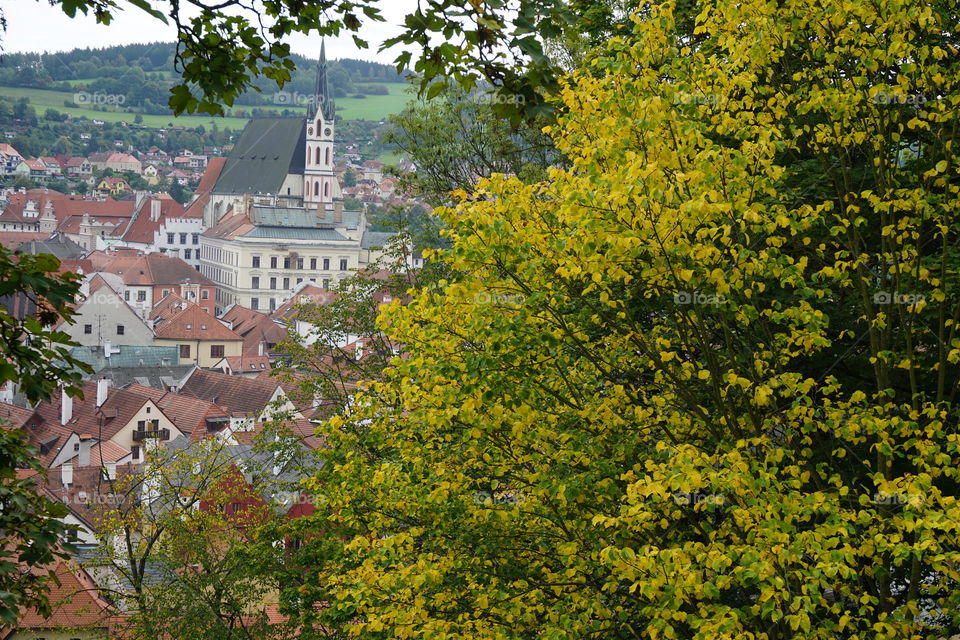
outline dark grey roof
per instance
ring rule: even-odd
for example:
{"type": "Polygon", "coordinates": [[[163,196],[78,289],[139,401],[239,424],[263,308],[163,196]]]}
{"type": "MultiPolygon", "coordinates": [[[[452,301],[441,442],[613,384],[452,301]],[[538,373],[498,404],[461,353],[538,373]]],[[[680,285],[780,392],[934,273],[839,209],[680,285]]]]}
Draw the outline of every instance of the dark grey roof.
{"type": "Polygon", "coordinates": [[[126,367],[104,368],[96,373],[96,377],[103,376],[109,378],[113,387],[125,387],[130,384],[136,383],[159,390],[165,390],[169,387],[177,386],[190,372],[196,365],[186,365],[143,367],[126,367]]]}
{"type": "Polygon", "coordinates": [[[98,346],[79,346],[71,349],[72,356],[92,366],[95,371],[107,368],[125,368],[130,367],[137,368],[179,365],[179,351],[177,346],[157,346],[151,345],[141,346],[121,345],[112,347],[112,352],[109,358],[105,357],[102,348],[98,346]]]}
{"type": "Polygon", "coordinates": [[[382,247],[397,233],[391,232],[380,232],[366,231],[363,236],[361,246],[365,249],[369,249],[375,247],[382,247]]]}
{"type": "Polygon", "coordinates": [[[305,159],[305,134],[306,120],[302,118],[257,118],[250,120],[223,167],[212,194],[278,193],[287,174],[303,174],[305,159]]]}
{"type": "Polygon", "coordinates": [[[334,241],[345,241],[348,239],[333,229],[321,228],[286,227],[278,227],[258,226],[247,233],[244,237],[253,238],[284,239],[334,241]]]}
{"type": "Polygon", "coordinates": [[[51,254],[60,259],[80,259],[85,257],[87,252],[84,248],[60,232],[54,234],[49,238],[45,240],[34,240],[24,243],[19,246],[18,251],[24,254],[38,255],[39,254],[51,254]]]}

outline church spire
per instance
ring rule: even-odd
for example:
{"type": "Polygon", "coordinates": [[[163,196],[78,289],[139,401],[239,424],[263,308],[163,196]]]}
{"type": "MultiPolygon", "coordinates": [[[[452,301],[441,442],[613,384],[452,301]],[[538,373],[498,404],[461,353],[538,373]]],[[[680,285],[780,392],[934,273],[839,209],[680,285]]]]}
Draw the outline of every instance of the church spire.
{"type": "Polygon", "coordinates": [[[323,114],[324,120],[332,121],[334,112],[334,106],[331,91],[330,93],[327,72],[327,63],[325,51],[325,41],[322,40],[320,55],[318,62],[314,96],[317,107],[314,113],[315,116],[318,111],[323,114]]]}

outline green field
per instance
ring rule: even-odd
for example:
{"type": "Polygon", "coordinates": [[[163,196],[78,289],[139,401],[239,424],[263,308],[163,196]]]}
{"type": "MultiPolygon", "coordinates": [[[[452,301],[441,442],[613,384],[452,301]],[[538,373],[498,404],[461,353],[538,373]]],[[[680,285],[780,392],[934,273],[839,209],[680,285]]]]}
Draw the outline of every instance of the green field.
{"type": "MultiPolygon", "coordinates": [[[[346,120],[362,119],[379,121],[402,110],[408,101],[415,97],[408,90],[410,85],[403,83],[383,83],[389,90],[389,95],[369,95],[365,98],[339,98],[335,100],[338,116],[346,120]]],[[[305,114],[305,107],[295,105],[295,99],[287,92],[278,92],[282,96],[276,99],[281,103],[252,107],[245,105],[237,105],[233,111],[237,109],[244,109],[249,110],[255,108],[264,110],[281,112],[285,109],[290,110],[297,109],[305,114]],[[294,103],[287,103],[291,99],[294,103]]],[[[275,94],[264,92],[267,97],[275,94]]]]}
{"type": "MultiPolygon", "coordinates": [[[[124,121],[132,124],[137,114],[115,109],[100,111],[85,106],[71,107],[64,106],[65,101],[76,102],[74,94],[63,91],[14,87],[0,87],[0,96],[15,99],[26,97],[37,112],[37,117],[42,118],[46,107],[67,113],[72,117],[98,118],[108,122],[124,121]]],[[[343,98],[336,101],[338,116],[345,119],[381,120],[394,113],[400,112],[412,96],[407,90],[409,85],[402,83],[390,83],[385,85],[390,91],[389,95],[371,96],[364,98],[343,98]]],[[[248,119],[229,115],[239,109],[250,111],[254,108],[279,112],[285,109],[296,109],[305,112],[305,107],[298,107],[292,104],[284,104],[281,97],[281,104],[258,107],[239,105],[228,111],[228,117],[196,116],[182,116],[178,117],[142,114],[144,126],[155,128],[178,126],[193,128],[201,125],[208,129],[215,123],[219,128],[242,129],[248,119]]]]}
{"type": "MultiPolygon", "coordinates": [[[[37,112],[38,118],[42,118],[46,108],[52,108],[58,111],[67,113],[74,117],[98,118],[108,122],[117,122],[124,121],[132,124],[137,114],[120,111],[100,111],[83,107],[64,107],[64,101],[74,101],[75,95],[68,92],[16,87],[0,87],[0,96],[15,99],[26,97],[37,112]]],[[[201,125],[209,129],[214,123],[220,128],[243,129],[247,120],[243,118],[202,116],[185,116],[177,117],[158,115],[141,114],[144,126],[155,128],[165,128],[171,126],[182,126],[188,128],[194,128],[201,125]]]]}

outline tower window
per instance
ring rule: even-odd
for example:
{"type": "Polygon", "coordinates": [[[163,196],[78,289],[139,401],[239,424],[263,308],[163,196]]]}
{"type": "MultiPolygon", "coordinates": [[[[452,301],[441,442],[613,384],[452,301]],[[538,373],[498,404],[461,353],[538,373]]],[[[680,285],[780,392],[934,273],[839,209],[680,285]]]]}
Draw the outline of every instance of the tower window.
{"type": "Polygon", "coordinates": [[[315,163],[318,164],[320,163],[320,149],[318,146],[315,151],[315,163]]]}
{"type": "Polygon", "coordinates": [[[331,149],[327,148],[325,154],[325,161],[326,165],[330,165],[330,150],[331,149]]]}
{"type": "Polygon", "coordinates": [[[319,195],[319,182],[315,182],[314,185],[314,196],[319,195]]]}

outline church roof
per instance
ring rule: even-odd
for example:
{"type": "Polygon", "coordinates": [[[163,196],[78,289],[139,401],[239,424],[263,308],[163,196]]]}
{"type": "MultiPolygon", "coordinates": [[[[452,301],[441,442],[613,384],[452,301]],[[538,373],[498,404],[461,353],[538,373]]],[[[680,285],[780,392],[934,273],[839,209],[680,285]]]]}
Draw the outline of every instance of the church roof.
{"type": "Polygon", "coordinates": [[[236,194],[279,193],[287,174],[304,174],[306,119],[277,117],[273,118],[257,118],[250,120],[227,160],[212,192],[218,194],[236,194]]]}

